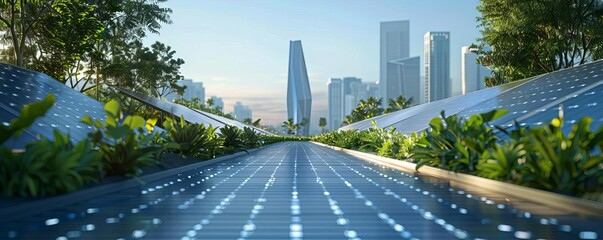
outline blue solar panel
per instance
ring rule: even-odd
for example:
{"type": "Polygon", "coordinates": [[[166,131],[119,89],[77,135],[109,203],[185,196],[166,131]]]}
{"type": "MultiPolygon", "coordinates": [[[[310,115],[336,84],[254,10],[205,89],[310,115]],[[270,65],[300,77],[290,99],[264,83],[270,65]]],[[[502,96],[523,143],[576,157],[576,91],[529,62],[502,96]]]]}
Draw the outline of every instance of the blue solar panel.
{"type": "Polygon", "coordinates": [[[35,140],[37,135],[53,139],[52,132],[54,128],[64,133],[69,133],[72,140],[79,140],[85,138],[92,128],[80,122],[82,116],[88,115],[96,119],[104,119],[105,115],[102,104],[79,92],[74,90],[52,78],[44,74],[6,64],[0,63],[0,124],[7,125],[20,114],[20,110],[24,105],[38,101],[44,98],[47,94],[51,93],[56,96],[56,104],[49,110],[45,116],[38,119],[18,138],[10,140],[3,145],[15,148],[23,148],[26,144],[35,140]]]}

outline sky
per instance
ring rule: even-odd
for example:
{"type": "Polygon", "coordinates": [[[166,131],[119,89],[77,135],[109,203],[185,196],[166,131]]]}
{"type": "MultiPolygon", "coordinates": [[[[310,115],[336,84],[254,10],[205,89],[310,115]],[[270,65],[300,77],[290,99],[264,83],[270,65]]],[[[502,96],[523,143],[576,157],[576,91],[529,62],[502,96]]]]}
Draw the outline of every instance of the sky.
{"type": "Polygon", "coordinates": [[[327,80],[332,77],[352,76],[361,78],[365,82],[375,82],[379,80],[379,24],[383,21],[410,20],[410,56],[423,56],[423,35],[429,31],[450,31],[451,79],[460,82],[461,47],[475,43],[480,36],[476,20],[479,0],[306,0],[270,0],[266,1],[246,0],[171,0],[161,5],[172,9],[172,24],[163,25],[159,35],[149,35],[144,42],[149,45],[158,40],[172,47],[176,52],[175,57],[184,59],[185,63],[181,68],[181,74],[186,78],[203,82],[207,97],[214,96],[223,97],[226,112],[232,112],[234,103],[239,101],[253,109],[253,119],[262,118],[262,123],[278,126],[286,119],[286,94],[289,45],[289,40],[301,40],[313,98],[311,127],[318,130],[318,118],[327,116],[327,80]]]}

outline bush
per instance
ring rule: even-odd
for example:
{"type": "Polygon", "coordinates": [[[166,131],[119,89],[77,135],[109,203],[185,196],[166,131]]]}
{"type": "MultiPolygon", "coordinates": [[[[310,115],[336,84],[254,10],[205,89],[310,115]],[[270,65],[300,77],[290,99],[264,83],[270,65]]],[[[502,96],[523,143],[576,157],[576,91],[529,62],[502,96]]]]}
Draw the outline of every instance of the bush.
{"type": "Polygon", "coordinates": [[[466,120],[455,115],[446,117],[442,110],[441,118],[433,118],[430,122],[430,130],[424,132],[425,136],[418,141],[416,146],[411,149],[413,153],[411,157],[417,160],[417,170],[424,165],[437,166],[441,168],[458,172],[471,172],[475,171],[480,158],[486,149],[491,149],[495,146],[498,139],[495,135],[493,129],[486,123],[507,113],[507,110],[494,110],[487,113],[474,115],[466,120]]]}
{"type": "Polygon", "coordinates": [[[166,119],[163,126],[167,132],[166,140],[170,149],[181,154],[188,154],[193,156],[207,159],[214,157],[222,151],[222,140],[216,136],[216,129],[211,126],[205,127],[205,124],[189,123],[186,122],[183,117],[180,117],[179,121],[172,119],[166,119]]]}
{"type": "Polygon", "coordinates": [[[244,127],[242,132],[241,139],[245,148],[248,149],[256,148],[261,146],[261,134],[256,132],[255,130],[249,127],[244,127]]]}
{"type": "Polygon", "coordinates": [[[227,125],[225,125],[225,126],[219,129],[219,134],[218,132],[219,137],[223,139],[223,145],[226,153],[232,153],[238,150],[244,150],[244,144],[242,138],[241,139],[242,134],[242,130],[235,126],[227,125]]]}
{"type": "Polygon", "coordinates": [[[104,123],[99,120],[94,120],[89,116],[83,116],[82,122],[95,128],[94,132],[89,134],[90,139],[103,155],[103,170],[107,176],[119,175],[126,176],[134,176],[139,175],[142,171],[141,167],[151,165],[158,161],[157,157],[162,147],[154,143],[154,134],[148,133],[152,128],[155,121],[147,121],[140,116],[132,115],[122,118],[119,103],[115,100],[111,100],[105,104],[104,109],[106,113],[106,118],[104,123]]]}
{"type": "Polygon", "coordinates": [[[74,146],[67,135],[54,130],[54,140],[43,138],[39,141],[28,144],[24,153],[12,155],[0,161],[0,179],[2,190],[6,195],[34,196],[39,196],[52,195],[74,191],[79,189],[87,183],[97,182],[100,177],[101,169],[102,165],[101,160],[101,153],[93,150],[90,142],[86,140],[82,140],[74,146]]]}

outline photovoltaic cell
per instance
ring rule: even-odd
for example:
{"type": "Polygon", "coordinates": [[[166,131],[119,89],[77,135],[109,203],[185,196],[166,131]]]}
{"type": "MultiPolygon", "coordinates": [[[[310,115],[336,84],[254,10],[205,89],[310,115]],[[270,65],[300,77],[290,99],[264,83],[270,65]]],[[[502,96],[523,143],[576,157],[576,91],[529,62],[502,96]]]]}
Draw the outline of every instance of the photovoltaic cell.
{"type": "Polygon", "coordinates": [[[52,131],[56,129],[64,133],[68,133],[73,141],[77,141],[86,137],[92,128],[80,122],[81,118],[85,115],[98,119],[104,120],[105,115],[102,104],[79,92],[74,90],[52,78],[44,74],[6,64],[0,63],[0,124],[7,126],[11,120],[19,116],[21,108],[25,105],[41,100],[50,93],[56,95],[56,103],[45,115],[34,122],[31,127],[24,131],[18,138],[10,140],[3,145],[14,148],[22,148],[28,143],[36,140],[38,135],[53,139],[52,131]]]}

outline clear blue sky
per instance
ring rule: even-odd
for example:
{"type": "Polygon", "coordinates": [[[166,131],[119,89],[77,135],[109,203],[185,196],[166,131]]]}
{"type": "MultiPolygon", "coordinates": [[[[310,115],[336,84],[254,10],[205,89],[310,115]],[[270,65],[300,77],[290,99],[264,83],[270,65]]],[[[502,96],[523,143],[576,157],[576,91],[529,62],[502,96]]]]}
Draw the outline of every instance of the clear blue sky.
{"type": "Polygon", "coordinates": [[[475,43],[480,34],[476,23],[478,0],[314,0],[295,1],[275,0],[266,1],[212,0],[197,1],[171,0],[162,5],[173,9],[172,24],[163,26],[159,35],[151,35],[144,41],[148,44],[159,40],[176,50],[176,57],[186,60],[180,72],[187,78],[203,82],[207,97],[214,95],[224,98],[227,112],[232,111],[232,106],[237,100],[251,107],[254,119],[261,118],[263,123],[278,125],[286,119],[286,89],[289,41],[301,39],[313,96],[312,126],[317,127],[319,117],[326,117],[327,106],[326,83],[329,77],[357,76],[366,81],[379,81],[379,25],[381,21],[410,20],[410,56],[420,56],[423,63],[423,35],[428,31],[451,31],[451,77],[458,81],[460,77],[461,46],[475,43]]]}

